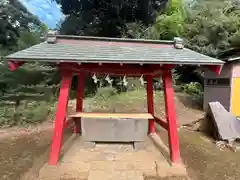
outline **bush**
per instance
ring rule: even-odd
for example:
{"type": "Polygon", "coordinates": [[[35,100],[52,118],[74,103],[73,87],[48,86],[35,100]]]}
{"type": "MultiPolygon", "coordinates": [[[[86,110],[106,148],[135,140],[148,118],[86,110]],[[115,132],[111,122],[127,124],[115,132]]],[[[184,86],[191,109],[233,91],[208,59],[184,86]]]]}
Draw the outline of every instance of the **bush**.
{"type": "Polygon", "coordinates": [[[203,89],[200,83],[196,82],[191,82],[191,83],[183,85],[183,88],[184,92],[185,92],[190,95],[192,96],[192,100],[200,107],[204,106],[203,105],[203,89]]]}
{"type": "Polygon", "coordinates": [[[203,94],[203,89],[200,83],[196,82],[191,82],[191,83],[183,85],[183,88],[184,92],[185,92],[191,95],[196,96],[202,96],[203,94]]]}
{"type": "Polygon", "coordinates": [[[48,118],[48,116],[55,110],[54,106],[55,107],[52,103],[44,102],[39,103],[37,102],[33,102],[28,104],[28,108],[23,109],[22,113],[20,117],[20,121],[21,120],[18,124],[23,124],[21,125],[32,123],[37,123],[42,122],[48,118]]]}
{"type": "Polygon", "coordinates": [[[117,90],[115,88],[111,87],[102,87],[104,88],[100,88],[97,90],[96,97],[100,97],[107,100],[108,98],[112,96],[117,94],[117,90]]]}
{"type": "Polygon", "coordinates": [[[33,101],[35,102],[27,102],[23,103],[16,108],[14,104],[9,103],[8,105],[4,104],[0,107],[0,126],[7,126],[20,125],[24,125],[24,126],[29,124],[42,122],[47,119],[50,114],[54,111],[55,111],[55,103],[42,101],[43,102],[39,102],[33,101]]]}

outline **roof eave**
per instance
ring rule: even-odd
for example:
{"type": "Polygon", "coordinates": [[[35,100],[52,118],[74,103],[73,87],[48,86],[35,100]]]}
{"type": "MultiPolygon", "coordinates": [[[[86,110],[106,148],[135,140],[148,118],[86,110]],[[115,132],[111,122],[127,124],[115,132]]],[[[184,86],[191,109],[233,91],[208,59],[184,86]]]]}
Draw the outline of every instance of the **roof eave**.
{"type": "Polygon", "coordinates": [[[227,59],[227,61],[232,62],[232,61],[236,61],[240,60],[240,56],[238,57],[236,57],[227,59]]]}
{"type": "Polygon", "coordinates": [[[7,59],[9,61],[31,61],[50,62],[60,62],[79,63],[112,63],[116,64],[117,63],[136,64],[173,64],[192,65],[222,65],[226,62],[220,60],[217,62],[211,62],[193,61],[195,62],[189,61],[165,61],[147,60],[147,61],[136,59],[127,59],[121,60],[121,59],[113,61],[112,59],[59,59],[37,58],[12,58],[11,56],[4,58],[7,59]]]}

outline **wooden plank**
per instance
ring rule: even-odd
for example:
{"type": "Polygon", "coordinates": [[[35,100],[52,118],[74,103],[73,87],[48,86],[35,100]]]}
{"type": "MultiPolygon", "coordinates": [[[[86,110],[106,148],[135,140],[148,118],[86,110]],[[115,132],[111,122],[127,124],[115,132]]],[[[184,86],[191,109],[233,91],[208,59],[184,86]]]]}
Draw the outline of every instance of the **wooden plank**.
{"type": "Polygon", "coordinates": [[[127,118],[134,119],[151,119],[155,118],[151,115],[153,114],[147,113],[136,113],[132,114],[120,113],[99,113],[83,112],[76,112],[78,113],[71,114],[67,117],[74,118],[81,118],[79,117],[84,118],[118,118],[129,119],[127,118]]]}

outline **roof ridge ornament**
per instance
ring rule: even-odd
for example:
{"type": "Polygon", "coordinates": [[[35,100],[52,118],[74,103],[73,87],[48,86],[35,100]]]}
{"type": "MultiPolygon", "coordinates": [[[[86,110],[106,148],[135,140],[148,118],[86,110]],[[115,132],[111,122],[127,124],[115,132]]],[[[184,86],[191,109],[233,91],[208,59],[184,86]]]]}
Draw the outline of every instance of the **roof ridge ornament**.
{"type": "Polygon", "coordinates": [[[179,37],[174,37],[174,47],[177,49],[183,49],[184,47],[183,43],[183,39],[179,37]]]}
{"type": "Polygon", "coordinates": [[[56,43],[57,39],[57,31],[53,30],[49,30],[47,36],[47,43],[52,44],[56,43]]]}

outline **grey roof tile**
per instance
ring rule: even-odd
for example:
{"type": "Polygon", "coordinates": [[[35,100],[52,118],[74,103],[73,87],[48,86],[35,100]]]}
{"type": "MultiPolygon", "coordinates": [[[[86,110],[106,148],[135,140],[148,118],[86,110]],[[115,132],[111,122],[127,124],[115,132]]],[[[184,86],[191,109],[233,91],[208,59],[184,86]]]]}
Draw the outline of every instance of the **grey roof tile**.
{"type": "Polygon", "coordinates": [[[114,63],[134,63],[155,64],[159,63],[164,64],[223,64],[224,62],[220,60],[203,55],[186,48],[180,49],[175,49],[174,42],[166,41],[151,41],[118,39],[102,38],[98,38],[94,39],[94,37],[89,38],[89,37],[83,38],[85,37],[78,38],[74,36],[69,37],[67,36],[58,36],[56,43],[50,43],[44,42],[21,51],[17,52],[6,57],[8,60],[41,61],[47,61],[51,62],[55,61],[78,62],[91,62],[114,63]]]}

